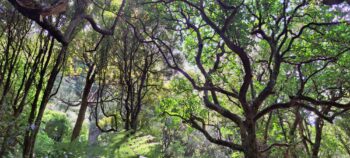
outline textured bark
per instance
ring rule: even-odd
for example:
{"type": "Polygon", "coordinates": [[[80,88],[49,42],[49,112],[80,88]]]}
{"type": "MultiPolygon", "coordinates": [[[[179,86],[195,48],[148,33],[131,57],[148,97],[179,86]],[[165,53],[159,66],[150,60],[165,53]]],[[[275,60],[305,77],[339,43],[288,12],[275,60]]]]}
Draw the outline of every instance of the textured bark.
{"type": "Polygon", "coordinates": [[[245,157],[246,158],[259,158],[259,153],[260,153],[258,149],[257,143],[256,132],[255,122],[252,120],[247,120],[244,125],[245,126],[245,130],[246,134],[242,140],[243,140],[244,153],[245,157]]]}

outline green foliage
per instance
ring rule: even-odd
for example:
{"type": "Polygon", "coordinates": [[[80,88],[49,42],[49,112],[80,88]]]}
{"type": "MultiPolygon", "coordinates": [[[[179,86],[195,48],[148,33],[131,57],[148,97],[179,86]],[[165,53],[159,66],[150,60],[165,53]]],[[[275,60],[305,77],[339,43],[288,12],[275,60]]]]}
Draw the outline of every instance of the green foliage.
{"type": "Polygon", "coordinates": [[[151,157],[158,158],[156,157],[161,157],[160,152],[160,146],[159,142],[156,141],[154,136],[150,135],[146,135],[142,133],[137,133],[134,135],[130,135],[130,132],[123,132],[123,131],[116,134],[108,134],[100,138],[104,140],[107,146],[103,145],[103,153],[99,153],[100,156],[113,157],[117,158],[121,157],[130,158],[141,156],[151,157]]]}
{"type": "Polygon", "coordinates": [[[64,136],[70,134],[68,133],[69,129],[69,121],[66,116],[65,114],[57,112],[52,111],[48,111],[43,120],[43,121],[45,124],[44,132],[45,131],[47,135],[47,136],[57,142],[61,142],[64,136]]]}
{"type": "MultiPolygon", "coordinates": [[[[350,154],[349,102],[350,98],[350,58],[349,47],[350,35],[348,3],[332,7],[321,5],[318,0],[308,1],[304,5],[302,0],[283,1],[279,0],[195,0],[177,0],[161,3],[142,0],[128,1],[120,17],[115,16],[123,0],[94,0],[84,11],[95,20],[82,23],[74,32],[75,37],[70,44],[54,86],[59,91],[45,89],[61,45],[51,37],[52,33],[34,24],[21,14],[6,1],[0,1],[0,149],[7,149],[4,153],[5,157],[20,157],[25,135],[36,127],[30,122],[41,122],[35,143],[35,157],[61,158],[98,157],[134,158],[142,156],[153,158],[163,157],[234,158],[244,157],[246,153],[241,152],[217,145],[219,140],[237,144],[247,149],[245,136],[251,132],[257,147],[256,152],[270,149],[261,153],[266,157],[281,157],[285,155],[292,157],[310,157],[315,146],[317,130],[321,130],[321,138],[319,157],[345,157],[350,154]],[[88,65],[96,65],[96,79],[89,96],[89,107],[79,139],[71,143],[72,126],[79,107],[88,65]],[[136,133],[123,130],[123,125],[126,121],[127,110],[134,109],[134,105],[139,98],[141,112],[135,116],[129,113],[130,118],[137,118],[138,127],[136,133]],[[113,132],[96,134],[96,143],[88,139],[96,122],[104,129],[116,126],[113,132]],[[96,32],[96,28],[109,29],[115,23],[114,34],[106,36],[96,32]],[[46,107],[43,119],[36,120],[28,117],[37,114],[46,107]],[[150,63],[145,76],[144,84],[140,85],[145,64],[150,63]],[[321,121],[322,126],[317,127],[315,119],[333,119],[334,125],[325,120],[321,121]],[[258,115],[274,105],[278,106],[257,119],[258,115]],[[295,99],[296,96],[307,96],[317,101],[295,99]],[[242,95],[243,84],[248,84],[247,93],[242,95]],[[251,73],[252,81],[247,82],[246,73],[251,73]],[[43,53],[50,49],[52,43],[53,55],[43,53]],[[53,95],[48,100],[42,99],[45,94],[53,95]],[[231,113],[239,119],[238,124],[232,117],[231,113]],[[250,121],[255,123],[253,127],[248,126],[250,121]],[[244,65],[245,60],[249,61],[249,65],[244,65]],[[264,99],[264,91],[269,91],[264,99]],[[247,67],[251,68],[251,72],[247,72],[247,67]]],[[[78,3],[70,1],[69,9],[64,15],[44,17],[43,24],[49,22],[53,29],[59,30],[64,34],[73,15],[73,11],[78,3]]]]}

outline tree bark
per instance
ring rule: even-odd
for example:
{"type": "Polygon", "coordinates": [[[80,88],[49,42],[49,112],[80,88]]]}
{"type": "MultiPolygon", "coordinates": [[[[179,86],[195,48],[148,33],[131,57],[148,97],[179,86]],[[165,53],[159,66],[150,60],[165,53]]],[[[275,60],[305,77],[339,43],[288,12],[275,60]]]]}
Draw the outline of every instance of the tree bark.
{"type": "Polygon", "coordinates": [[[72,133],[71,140],[72,141],[79,137],[82,127],[85,117],[85,115],[87,108],[89,104],[89,96],[92,86],[94,82],[95,74],[96,74],[94,70],[95,68],[94,64],[93,66],[89,66],[88,75],[87,73],[84,90],[83,92],[81,105],[75,125],[72,133]]]}
{"type": "Polygon", "coordinates": [[[53,89],[56,78],[62,66],[66,53],[68,46],[63,46],[56,60],[51,72],[50,71],[50,76],[47,82],[45,91],[44,91],[40,105],[39,110],[37,115],[35,115],[36,111],[37,102],[35,101],[33,102],[30,116],[28,120],[28,128],[26,132],[24,140],[23,157],[26,158],[32,158],[34,155],[34,148],[36,137],[38,133],[41,123],[42,118],[44,114],[46,107],[46,106],[50,99],[52,90],[53,89]]]}
{"type": "Polygon", "coordinates": [[[259,158],[259,152],[257,144],[256,131],[255,123],[252,118],[248,120],[246,120],[244,126],[245,132],[245,136],[243,139],[244,152],[245,158],[259,158]]]}
{"type": "Polygon", "coordinates": [[[322,118],[318,117],[316,120],[315,126],[316,130],[315,142],[314,143],[312,149],[312,158],[318,158],[318,156],[321,144],[322,136],[323,122],[322,118]]]}

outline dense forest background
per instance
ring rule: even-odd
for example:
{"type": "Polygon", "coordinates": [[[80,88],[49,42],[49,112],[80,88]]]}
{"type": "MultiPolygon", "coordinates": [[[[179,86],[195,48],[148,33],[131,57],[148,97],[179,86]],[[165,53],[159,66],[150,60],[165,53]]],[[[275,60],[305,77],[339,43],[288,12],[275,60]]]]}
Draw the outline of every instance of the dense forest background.
{"type": "Polygon", "coordinates": [[[119,158],[146,157],[154,158],[163,157],[253,158],[282,157],[286,158],[315,157],[350,158],[350,2],[345,0],[56,0],[1,0],[0,5],[0,158],[20,157],[77,158],[115,157],[119,158]]]}

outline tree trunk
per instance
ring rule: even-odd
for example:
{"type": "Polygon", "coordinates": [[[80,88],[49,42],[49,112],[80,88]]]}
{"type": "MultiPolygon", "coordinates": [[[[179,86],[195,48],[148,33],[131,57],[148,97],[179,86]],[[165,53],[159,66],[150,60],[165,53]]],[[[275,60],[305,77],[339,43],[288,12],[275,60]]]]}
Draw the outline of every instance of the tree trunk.
{"type": "Polygon", "coordinates": [[[130,122],[131,129],[132,131],[131,132],[132,134],[136,133],[137,129],[137,114],[134,118],[133,116],[130,122]]]}
{"type": "Polygon", "coordinates": [[[128,96],[125,102],[125,105],[124,105],[126,112],[125,111],[125,116],[124,129],[127,131],[129,131],[130,127],[130,114],[131,116],[130,111],[128,104],[128,100],[127,102],[128,98],[128,96]]]}
{"type": "Polygon", "coordinates": [[[244,139],[243,138],[244,152],[245,158],[259,158],[259,152],[257,144],[255,124],[256,123],[252,120],[247,120],[245,123],[245,125],[246,135],[244,139]]]}
{"type": "Polygon", "coordinates": [[[257,143],[256,134],[255,123],[253,119],[249,119],[249,117],[244,123],[243,128],[240,129],[242,130],[241,132],[243,145],[244,151],[244,157],[247,158],[259,158],[259,151],[257,143]]]}
{"type": "Polygon", "coordinates": [[[316,132],[315,141],[312,148],[312,158],[318,158],[318,155],[320,148],[322,137],[323,122],[322,118],[318,117],[316,120],[315,124],[316,132]]]}
{"type": "Polygon", "coordinates": [[[51,95],[52,90],[54,86],[56,79],[57,76],[60,71],[60,70],[65,59],[66,52],[68,48],[68,46],[64,46],[62,47],[53,67],[46,85],[46,88],[43,94],[38,113],[35,116],[36,108],[36,102],[34,101],[32,105],[31,114],[28,120],[28,128],[25,135],[24,142],[23,154],[23,158],[32,158],[34,155],[34,148],[36,137],[38,133],[40,127],[41,121],[45,111],[47,103],[49,102],[51,95]],[[33,122],[34,120],[35,118],[35,122],[33,122]]]}
{"type": "Polygon", "coordinates": [[[94,66],[94,65],[90,66],[89,65],[88,75],[87,73],[84,90],[83,92],[81,105],[75,125],[72,133],[71,140],[72,141],[79,137],[82,127],[85,117],[85,115],[87,108],[89,104],[89,100],[88,100],[91,89],[94,82],[95,75],[94,66]]]}

